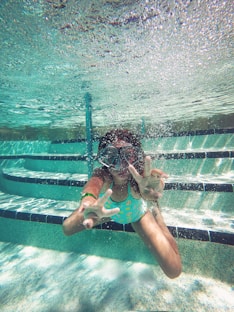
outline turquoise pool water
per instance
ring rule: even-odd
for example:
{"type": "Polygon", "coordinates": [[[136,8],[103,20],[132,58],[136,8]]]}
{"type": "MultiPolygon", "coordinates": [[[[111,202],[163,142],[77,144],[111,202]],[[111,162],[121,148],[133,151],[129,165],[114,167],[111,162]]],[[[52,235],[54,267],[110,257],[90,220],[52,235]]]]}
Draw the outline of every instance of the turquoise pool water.
{"type": "MultiPolygon", "coordinates": [[[[233,156],[234,152],[233,119],[233,48],[232,1],[165,1],[143,0],[136,1],[56,0],[1,0],[0,5],[1,68],[0,87],[0,268],[0,310],[4,312],[28,312],[157,311],[233,311],[234,251],[233,183],[234,179],[233,156]],[[96,139],[106,130],[115,127],[128,127],[143,135],[143,147],[153,159],[153,164],[169,174],[161,204],[163,214],[171,232],[178,242],[183,262],[183,274],[177,279],[172,281],[166,278],[148,251],[129,226],[123,227],[110,222],[97,229],[67,238],[62,234],[61,223],[77,206],[88,172],[85,111],[87,93],[91,100],[94,135],[96,139]]],[[[97,150],[97,140],[93,144],[94,155],[97,150]]]]}
{"type": "Polygon", "coordinates": [[[1,54],[0,58],[1,70],[1,115],[0,126],[12,129],[24,128],[30,132],[30,128],[40,128],[39,137],[49,129],[57,128],[71,130],[85,125],[85,107],[84,96],[87,91],[92,95],[94,126],[98,127],[124,124],[139,125],[142,119],[154,129],[155,125],[162,133],[167,133],[175,121],[180,128],[184,125],[198,124],[197,129],[207,129],[208,123],[215,127],[223,127],[222,120],[233,116],[233,99],[232,34],[233,30],[232,19],[232,0],[222,2],[210,0],[206,1],[166,1],[142,0],[134,1],[86,0],[52,1],[36,0],[10,1],[2,0],[0,4],[1,54]]]}
{"type": "MultiPolygon", "coordinates": [[[[171,137],[159,137],[142,139],[143,146],[147,154],[152,156],[154,166],[159,167],[170,175],[166,182],[164,195],[160,202],[168,225],[208,230],[217,230],[222,232],[233,233],[234,229],[233,218],[233,181],[234,177],[233,162],[233,149],[234,143],[233,130],[229,128],[228,133],[217,134],[183,135],[171,137]]],[[[60,141],[56,142],[44,141],[9,141],[1,142],[2,175],[0,181],[2,193],[0,195],[2,208],[12,210],[16,209],[21,212],[30,212],[67,217],[76,207],[82,187],[87,179],[87,163],[85,155],[85,142],[78,141],[60,141]]],[[[95,141],[93,148],[95,154],[97,150],[97,144],[95,141]]],[[[95,161],[94,166],[99,165],[95,161]]]]}
{"type": "Polygon", "coordinates": [[[2,255],[1,286],[3,291],[1,299],[3,311],[79,311],[232,311],[234,306],[233,297],[233,285],[234,275],[232,259],[234,254],[233,243],[233,162],[232,154],[233,142],[232,129],[229,134],[207,135],[201,134],[193,138],[180,136],[176,138],[154,138],[143,140],[145,149],[154,159],[155,164],[172,173],[166,183],[166,189],[161,203],[163,215],[173,234],[177,239],[183,262],[183,273],[176,281],[170,281],[163,273],[147,249],[131,229],[118,227],[114,224],[106,224],[102,228],[84,232],[71,237],[65,237],[62,232],[61,223],[77,206],[83,184],[87,179],[87,166],[84,158],[80,158],[85,151],[84,143],[77,141],[55,142],[41,141],[1,142],[2,149],[1,162],[2,172],[1,176],[0,211],[0,235],[2,255]],[[17,283],[26,284],[25,288],[16,287],[17,283]],[[69,153],[65,153],[67,144],[69,153]],[[191,142],[197,142],[192,147],[191,142]],[[74,153],[78,150],[80,154],[74,153]]]}

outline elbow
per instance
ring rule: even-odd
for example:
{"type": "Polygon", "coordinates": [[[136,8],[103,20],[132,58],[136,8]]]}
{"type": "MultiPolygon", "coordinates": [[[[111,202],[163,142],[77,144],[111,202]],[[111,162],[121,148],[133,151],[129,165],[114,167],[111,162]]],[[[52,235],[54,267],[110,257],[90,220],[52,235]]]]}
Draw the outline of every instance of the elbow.
{"type": "Polygon", "coordinates": [[[182,272],[182,267],[180,262],[177,266],[175,266],[170,270],[164,271],[164,272],[167,276],[168,277],[171,279],[174,279],[180,276],[182,272]]]}
{"type": "Polygon", "coordinates": [[[168,273],[165,274],[171,279],[174,279],[180,276],[182,272],[182,271],[181,267],[180,269],[177,269],[172,272],[168,273]]]}
{"type": "Polygon", "coordinates": [[[62,230],[63,228],[63,232],[65,236],[69,236],[72,235],[72,234],[69,229],[70,228],[67,228],[63,223],[62,230]]]}
{"type": "Polygon", "coordinates": [[[65,236],[71,236],[73,233],[73,231],[72,231],[70,226],[69,223],[68,219],[65,219],[62,225],[62,229],[65,236]]]}
{"type": "Polygon", "coordinates": [[[84,223],[78,223],[78,224],[73,220],[69,218],[68,218],[66,219],[65,219],[62,225],[62,229],[65,236],[70,236],[74,234],[84,230],[85,228],[83,224],[84,223]]]}

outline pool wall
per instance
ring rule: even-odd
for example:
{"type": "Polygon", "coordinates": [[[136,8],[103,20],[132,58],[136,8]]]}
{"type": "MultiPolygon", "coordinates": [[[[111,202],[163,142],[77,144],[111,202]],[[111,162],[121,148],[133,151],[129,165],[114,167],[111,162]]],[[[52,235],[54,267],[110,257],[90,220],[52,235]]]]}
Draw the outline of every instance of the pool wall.
{"type": "MultiPolygon", "coordinates": [[[[147,248],[135,233],[131,233],[115,231],[102,231],[95,229],[89,231],[85,231],[71,237],[67,237],[63,235],[61,227],[55,224],[48,224],[37,222],[30,222],[18,220],[0,218],[0,241],[33,246],[66,252],[73,252],[81,254],[95,255],[108,258],[119,259],[123,261],[138,262],[159,266],[147,248]]],[[[233,260],[234,250],[233,246],[195,240],[191,240],[180,238],[178,242],[179,249],[182,256],[183,272],[196,275],[200,275],[217,279],[227,283],[232,284],[234,279],[233,260]]]]}

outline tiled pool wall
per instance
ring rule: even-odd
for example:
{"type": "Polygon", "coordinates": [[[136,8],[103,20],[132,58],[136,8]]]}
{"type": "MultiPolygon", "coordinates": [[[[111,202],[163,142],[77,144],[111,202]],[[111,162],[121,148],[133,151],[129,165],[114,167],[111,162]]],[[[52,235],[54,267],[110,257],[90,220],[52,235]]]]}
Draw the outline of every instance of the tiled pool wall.
{"type": "MultiPolygon", "coordinates": [[[[212,197],[215,193],[219,198],[216,205],[223,205],[225,211],[233,212],[233,182],[232,177],[227,181],[217,181],[210,175],[219,176],[225,173],[225,177],[233,171],[234,140],[233,135],[234,129],[211,129],[206,130],[178,133],[174,133],[167,137],[142,138],[143,146],[147,154],[151,155],[155,166],[161,168],[172,175],[172,181],[166,182],[165,189],[166,194],[162,200],[162,206],[166,204],[183,205],[185,199],[194,196],[200,193],[212,197]],[[195,177],[192,181],[188,178],[188,174],[195,177]],[[200,175],[208,178],[201,182],[200,175]]],[[[1,189],[6,193],[28,196],[55,198],[59,200],[79,200],[81,190],[87,179],[86,144],[85,140],[64,140],[66,141],[43,142],[39,141],[25,142],[16,141],[0,142],[0,157],[2,170],[0,182],[1,189]],[[68,173],[74,173],[74,175],[64,177],[61,173],[68,173]],[[17,175],[17,168],[20,169],[17,175]],[[78,177],[73,176],[78,173],[78,177]]],[[[168,226],[174,237],[234,245],[234,234],[216,231],[173,226],[168,226]]],[[[0,207],[0,216],[4,218],[61,225],[65,216],[20,211],[16,210],[7,210],[0,207]]],[[[108,222],[96,228],[102,229],[133,232],[131,225],[121,225],[114,222],[108,222]]],[[[94,144],[94,154],[97,150],[97,140],[94,144]]]]}
{"type": "MultiPolygon", "coordinates": [[[[48,224],[41,222],[29,222],[21,220],[15,220],[8,218],[0,218],[0,240],[3,242],[10,242],[17,245],[33,246],[62,252],[77,253],[83,255],[93,255],[108,258],[117,259],[130,263],[130,261],[158,266],[153,256],[143,242],[133,233],[105,230],[99,230],[85,231],[81,232],[77,235],[66,237],[63,233],[61,227],[54,224],[48,224]],[[2,227],[7,229],[1,233],[2,227]]],[[[208,241],[203,241],[191,239],[184,239],[182,236],[178,241],[178,247],[182,256],[183,266],[183,273],[193,274],[196,282],[196,275],[200,275],[218,279],[231,285],[233,282],[233,255],[234,247],[230,245],[224,244],[211,243],[208,241]]],[[[78,272],[74,271],[75,275],[78,272]]],[[[31,258],[27,260],[31,261],[31,258]]]]}

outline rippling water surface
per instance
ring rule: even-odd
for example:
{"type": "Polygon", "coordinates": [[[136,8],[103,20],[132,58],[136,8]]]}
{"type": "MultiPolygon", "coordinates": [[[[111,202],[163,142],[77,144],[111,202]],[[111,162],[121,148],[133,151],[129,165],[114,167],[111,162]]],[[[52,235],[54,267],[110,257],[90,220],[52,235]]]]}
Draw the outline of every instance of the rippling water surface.
{"type": "Polygon", "coordinates": [[[132,1],[105,0],[99,1],[84,0],[80,1],[70,0],[34,0],[11,1],[3,0],[0,4],[0,24],[1,46],[0,63],[1,67],[0,126],[12,127],[29,126],[39,126],[54,127],[59,126],[74,127],[85,122],[84,113],[84,94],[88,91],[93,97],[94,125],[104,125],[129,122],[138,124],[142,117],[157,124],[169,121],[180,121],[211,117],[215,115],[229,115],[233,110],[233,105],[232,28],[232,15],[233,5],[232,1],[154,1],[150,0],[132,1]]]}

